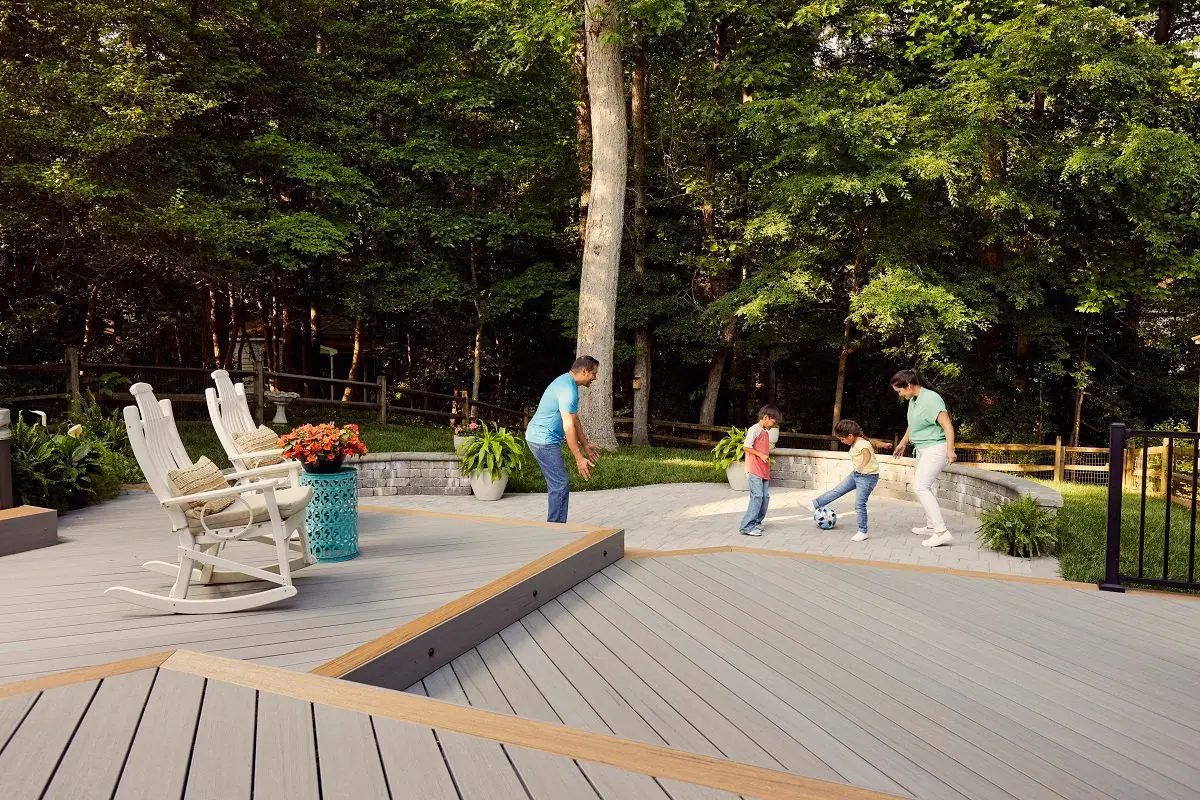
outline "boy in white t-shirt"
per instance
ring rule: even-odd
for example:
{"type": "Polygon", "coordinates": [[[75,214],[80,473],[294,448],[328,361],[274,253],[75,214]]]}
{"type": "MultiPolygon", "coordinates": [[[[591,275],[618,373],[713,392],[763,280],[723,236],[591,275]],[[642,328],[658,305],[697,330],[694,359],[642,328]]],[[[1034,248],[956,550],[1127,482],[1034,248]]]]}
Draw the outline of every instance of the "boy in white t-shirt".
{"type": "Polygon", "coordinates": [[[835,426],[834,433],[842,443],[850,447],[850,454],[853,470],[841,483],[812,501],[814,511],[823,508],[833,501],[852,491],[856,492],[857,531],[851,540],[857,542],[869,539],[867,505],[869,498],[879,479],[879,467],[875,452],[861,427],[854,420],[841,420],[835,426]]]}

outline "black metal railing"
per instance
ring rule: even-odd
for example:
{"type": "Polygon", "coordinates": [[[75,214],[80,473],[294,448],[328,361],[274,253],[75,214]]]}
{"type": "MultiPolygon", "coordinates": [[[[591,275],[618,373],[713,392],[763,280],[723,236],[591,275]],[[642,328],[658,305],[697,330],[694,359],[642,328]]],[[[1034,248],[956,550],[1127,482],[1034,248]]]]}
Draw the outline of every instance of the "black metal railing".
{"type": "Polygon", "coordinates": [[[1122,422],[1110,425],[1109,470],[1105,568],[1105,578],[1099,585],[1102,590],[1123,591],[1126,583],[1134,583],[1158,587],[1200,591],[1196,573],[1197,486],[1200,432],[1133,430],[1122,422]],[[1126,519],[1125,500],[1137,498],[1137,518],[1126,519]]]}

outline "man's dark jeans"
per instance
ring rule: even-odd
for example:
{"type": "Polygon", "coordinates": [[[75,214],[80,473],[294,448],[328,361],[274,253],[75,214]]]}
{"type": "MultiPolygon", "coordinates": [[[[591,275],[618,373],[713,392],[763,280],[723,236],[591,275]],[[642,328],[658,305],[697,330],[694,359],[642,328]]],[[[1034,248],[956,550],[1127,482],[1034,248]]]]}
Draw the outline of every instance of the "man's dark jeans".
{"type": "Polygon", "coordinates": [[[562,446],[554,444],[527,443],[544,476],[548,487],[548,505],[547,522],[563,523],[567,522],[569,497],[569,480],[563,457],[562,446]]]}

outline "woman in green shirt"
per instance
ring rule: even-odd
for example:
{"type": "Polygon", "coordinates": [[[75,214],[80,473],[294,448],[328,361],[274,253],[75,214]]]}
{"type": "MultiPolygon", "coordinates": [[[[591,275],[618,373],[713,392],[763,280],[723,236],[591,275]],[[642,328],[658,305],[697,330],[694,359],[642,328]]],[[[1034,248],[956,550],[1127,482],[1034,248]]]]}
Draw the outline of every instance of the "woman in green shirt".
{"type": "Polygon", "coordinates": [[[929,548],[948,544],[954,539],[947,529],[932,488],[947,464],[955,461],[955,433],[944,400],[915,369],[898,371],[891,380],[891,385],[900,397],[908,401],[907,417],[908,426],[894,453],[896,457],[903,457],[909,442],[915,447],[917,460],[912,487],[926,515],[925,527],[913,528],[913,532],[928,537],[921,543],[929,548]]]}

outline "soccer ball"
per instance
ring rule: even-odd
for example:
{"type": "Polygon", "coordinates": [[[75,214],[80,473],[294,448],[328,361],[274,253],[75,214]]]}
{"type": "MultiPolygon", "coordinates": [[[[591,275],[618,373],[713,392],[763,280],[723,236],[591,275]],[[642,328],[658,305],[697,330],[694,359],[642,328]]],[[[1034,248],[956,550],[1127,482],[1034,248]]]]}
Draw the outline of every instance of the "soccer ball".
{"type": "Polygon", "coordinates": [[[836,512],[827,507],[823,507],[814,512],[814,519],[820,529],[829,530],[835,527],[838,518],[836,512]]]}

